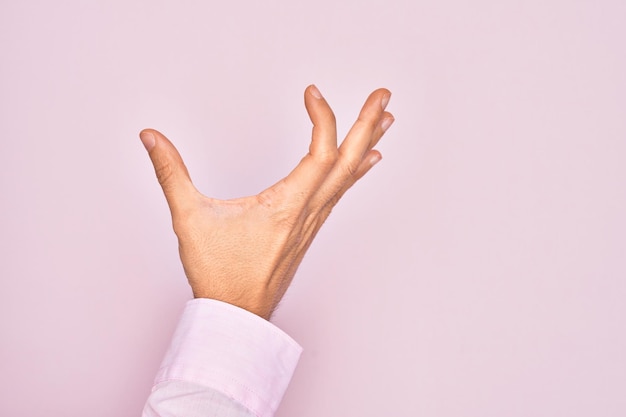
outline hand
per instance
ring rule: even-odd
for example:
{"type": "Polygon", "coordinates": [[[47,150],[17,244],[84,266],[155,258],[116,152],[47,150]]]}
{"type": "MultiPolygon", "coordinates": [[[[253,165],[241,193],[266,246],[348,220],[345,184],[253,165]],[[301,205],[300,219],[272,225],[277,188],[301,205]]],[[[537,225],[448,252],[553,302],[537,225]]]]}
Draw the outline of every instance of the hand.
{"type": "Polygon", "coordinates": [[[376,163],[381,159],[380,153],[373,149],[395,118],[384,110],[391,95],[387,89],[376,90],[367,99],[358,118],[341,145],[337,147],[335,115],[315,86],[309,86],[305,92],[305,105],[313,125],[312,138],[308,153],[288,176],[258,195],[230,200],[218,200],[204,196],[194,186],[181,157],[171,142],[159,132],[149,129],[142,131],[140,136],[149,154],[171,211],[174,232],[178,236],[180,256],[195,298],[210,298],[233,304],[268,319],[285,293],[304,255],[316,234],[342,195],[376,163]]]}

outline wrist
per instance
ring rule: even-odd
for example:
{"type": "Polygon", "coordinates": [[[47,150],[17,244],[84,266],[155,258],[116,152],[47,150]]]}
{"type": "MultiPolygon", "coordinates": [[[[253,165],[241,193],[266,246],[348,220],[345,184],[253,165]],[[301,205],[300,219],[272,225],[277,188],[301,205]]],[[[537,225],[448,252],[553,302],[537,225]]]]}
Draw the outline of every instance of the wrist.
{"type": "Polygon", "coordinates": [[[245,310],[258,316],[268,321],[269,321],[275,307],[259,296],[260,299],[255,300],[249,297],[239,297],[227,296],[220,294],[212,294],[206,291],[199,291],[193,290],[193,295],[195,299],[210,299],[226,303],[245,310]]]}

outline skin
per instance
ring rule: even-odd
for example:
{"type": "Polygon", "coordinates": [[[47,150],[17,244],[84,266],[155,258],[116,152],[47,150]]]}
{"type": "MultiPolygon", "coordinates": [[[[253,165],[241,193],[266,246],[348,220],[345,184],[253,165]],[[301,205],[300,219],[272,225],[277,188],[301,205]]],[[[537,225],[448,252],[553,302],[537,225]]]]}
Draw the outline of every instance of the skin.
{"type": "Polygon", "coordinates": [[[321,226],[344,193],[381,159],[381,154],[374,148],[394,119],[391,113],[384,111],[392,93],[385,89],[374,90],[367,99],[356,122],[338,147],[335,117],[331,109],[316,87],[312,85],[305,90],[304,98],[306,109],[313,124],[312,135],[309,151],[290,174],[258,195],[228,200],[219,200],[205,196],[195,188],[180,155],[174,146],[164,135],[153,129],[145,129],[139,135],[148,152],[171,212],[174,232],[178,238],[181,261],[195,297],[216,299],[243,308],[268,320],[288,288],[303,257],[321,226]]]}

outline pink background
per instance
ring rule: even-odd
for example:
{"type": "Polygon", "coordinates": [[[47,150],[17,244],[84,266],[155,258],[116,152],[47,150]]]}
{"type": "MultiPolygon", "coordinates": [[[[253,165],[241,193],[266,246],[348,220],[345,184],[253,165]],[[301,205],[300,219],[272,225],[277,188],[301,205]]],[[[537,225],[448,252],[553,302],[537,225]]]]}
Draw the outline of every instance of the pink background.
{"type": "Polygon", "coordinates": [[[316,83],[335,109],[341,135],[346,132],[368,92],[382,85],[395,92],[389,108],[398,119],[379,147],[385,159],[342,200],[314,243],[274,321],[304,346],[305,351],[278,416],[626,416],[626,3],[622,1],[459,1],[172,1],[11,1],[0,2],[0,250],[0,416],[138,416],[189,290],[179,262],[167,207],[137,133],[146,126],[160,129],[178,145],[200,190],[211,196],[226,198],[256,193],[286,174],[306,151],[311,131],[301,96],[308,83],[316,83]]]}

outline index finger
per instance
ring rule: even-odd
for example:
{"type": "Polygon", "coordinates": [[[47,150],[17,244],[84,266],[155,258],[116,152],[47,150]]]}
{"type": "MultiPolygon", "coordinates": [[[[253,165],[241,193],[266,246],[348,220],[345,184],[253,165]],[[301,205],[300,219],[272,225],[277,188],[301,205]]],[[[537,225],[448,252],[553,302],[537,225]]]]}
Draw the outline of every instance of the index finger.
{"type": "Polygon", "coordinates": [[[305,91],[305,105],[311,121],[313,124],[311,141],[309,151],[296,167],[285,178],[264,192],[269,192],[279,187],[287,187],[286,193],[302,199],[304,203],[314,194],[323,182],[337,161],[338,156],[336,126],[335,116],[332,110],[317,88],[312,84],[305,91]]]}

